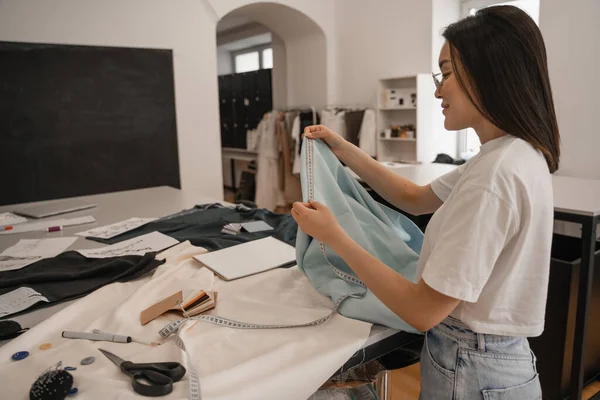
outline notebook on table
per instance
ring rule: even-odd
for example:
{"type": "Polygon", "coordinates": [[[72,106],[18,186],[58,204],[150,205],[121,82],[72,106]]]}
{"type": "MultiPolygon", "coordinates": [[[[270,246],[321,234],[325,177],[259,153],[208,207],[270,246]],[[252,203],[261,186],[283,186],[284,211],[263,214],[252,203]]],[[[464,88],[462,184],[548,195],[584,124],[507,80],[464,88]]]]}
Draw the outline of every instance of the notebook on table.
{"type": "Polygon", "coordinates": [[[265,238],[256,240],[219,250],[195,256],[193,257],[224,280],[229,281],[256,274],[280,267],[287,267],[296,264],[296,252],[295,247],[269,236],[265,238]]]}

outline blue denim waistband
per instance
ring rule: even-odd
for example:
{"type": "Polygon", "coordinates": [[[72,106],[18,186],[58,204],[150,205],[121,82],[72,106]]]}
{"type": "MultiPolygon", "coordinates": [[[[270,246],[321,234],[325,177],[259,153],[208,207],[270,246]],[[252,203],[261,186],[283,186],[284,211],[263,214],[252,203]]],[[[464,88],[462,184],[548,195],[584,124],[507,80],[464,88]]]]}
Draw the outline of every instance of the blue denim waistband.
{"type": "Polygon", "coordinates": [[[479,334],[474,332],[465,324],[461,321],[453,317],[449,316],[436,326],[433,329],[452,338],[470,342],[481,343],[482,338],[487,342],[503,342],[513,340],[515,337],[490,334],[479,334]]]}

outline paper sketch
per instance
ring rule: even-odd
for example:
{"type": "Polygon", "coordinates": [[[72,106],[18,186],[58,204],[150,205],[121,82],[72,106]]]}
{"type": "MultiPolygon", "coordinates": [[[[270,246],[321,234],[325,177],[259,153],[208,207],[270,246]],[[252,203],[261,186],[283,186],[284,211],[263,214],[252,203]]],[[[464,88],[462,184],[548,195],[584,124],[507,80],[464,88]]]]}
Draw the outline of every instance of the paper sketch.
{"type": "Polygon", "coordinates": [[[64,251],[74,243],[78,239],[75,237],[63,237],[59,238],[37,239],[25,239],[21,240],[15,245],[0,253],[0,272],[19,269],[42,259],[56,256],[64,251]]]}
{"type": "Polygon", "coordinates": [[[76,235],[86,237],[91,237],[103,239],[109,239],[119,235],[137,228],[150,222],[155,220],[155,218],[137,218],[136,217],[105,226],[96,228],[82,232],[77,233],[76,235]]]}
{"type": "Polygon", "coordinates": [[[49,302],[47,298],[43,296],[38,292],[28,287],[21,287],[17,289],[0,296],[0,318],[24,310],[41,301],[49,302]]]}
{"type": "Polygon", "coordinates": [[[104,258],[129,255],[143,255],[148,252],[157,252],[179,243],[177,240],[158,232],[151,232],[151,233],[134,238],[108,246],[96,249],[78,250],[79,253],[89,258],[104,258]]]}

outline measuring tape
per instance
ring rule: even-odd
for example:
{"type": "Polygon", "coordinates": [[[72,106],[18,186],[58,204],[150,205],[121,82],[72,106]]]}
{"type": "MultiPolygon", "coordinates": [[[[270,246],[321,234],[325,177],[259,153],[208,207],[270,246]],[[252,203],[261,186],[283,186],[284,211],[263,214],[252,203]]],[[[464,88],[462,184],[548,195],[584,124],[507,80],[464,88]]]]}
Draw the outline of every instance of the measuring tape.
{"type": "MultiPolygon", "coordinates": [[[[327,256],[325,246],[323,242],[319,242],[319,246],[324,259],[337,276],[346,281],[357,285],[361,288],[360,292],[343,296],[336,301],[332,310],[328,315],[313,321],[301,324],[282,325],[274,324],[256,324],[236,321],[221,317],[204,315],[193,317],[188,317],[186,311],[182,310],[184,314],[185,318],[170,323],[159,331],[159,335],[164,339],[168,338],[170,335],[175,334],[175,338],[174,343],[185,353],[187,365],[189,382],[189,396],[190,400],[201,400],[200,381],[191,356],[179,334],[182,325],[189,321],[202,321],[211,323],[220,326],[235,329],[282,329],[311,327],[323,325],[331,319],[347,298],[363,298],[367,293],[367,289],[363,282],[356,277],[342,271],[332,265],[327,256]]],[[[306,148],[307,171],[309,199],[314,199],[314,163],[313,159],[314,145],[314,140],[306,140],[306,148]]]]}

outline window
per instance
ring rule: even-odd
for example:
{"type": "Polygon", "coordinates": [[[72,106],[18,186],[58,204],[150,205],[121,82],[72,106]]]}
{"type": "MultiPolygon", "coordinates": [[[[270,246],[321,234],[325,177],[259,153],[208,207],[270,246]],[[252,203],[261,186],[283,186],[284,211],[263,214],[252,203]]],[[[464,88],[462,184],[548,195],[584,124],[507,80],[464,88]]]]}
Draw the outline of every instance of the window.
{"type": "MultiPolygon", "coordinates": [[[[473,15],[480,9],[487,7],[498,5],[510,5],[515,6],[528,13],[535,22],[539,25],[539,4],[540,0],[515,0],[509,1],[487,0],[468,0],[462,2],[462,13],[463,17],[473,15]]],[[[459,134],[460,141],[459,148],[459,155],[464,158],[468,158],[473,155],[479,152],[480,144],[479,138],[474,130],[469,128],[459,134]]]]}
{"type": "Polygon", "coordinates": [[[258,51],[241,54],[235,56],[235,72],[238,73],[253,71],[260,69],[259,55],[258,51]]]}
{"type": "Polygon", "coordinates": [[[272,48],[267,48],[269,49],[264,49],[262,52],[262,68],[264,69],[268,69],[273,68],[273,52],[272,48]]]}
{"type": "Polygon", "coordinates": [[[263,47],[256,47],[239,51],[232,54],[236,73],[240,73],[254,71],[261,69],[266,69],[273,68],[273,52],[271,47],[263,47]]]}

